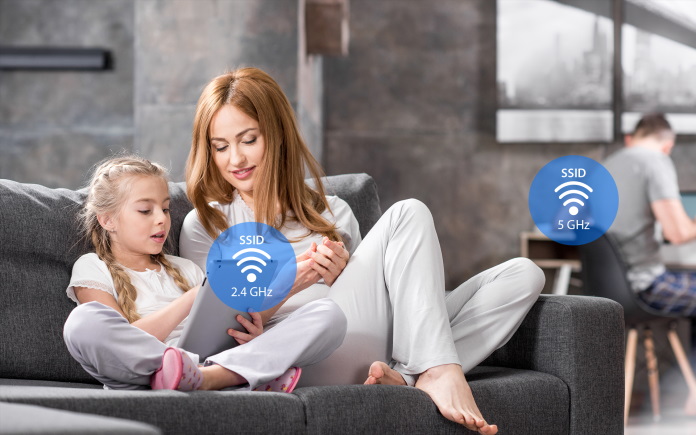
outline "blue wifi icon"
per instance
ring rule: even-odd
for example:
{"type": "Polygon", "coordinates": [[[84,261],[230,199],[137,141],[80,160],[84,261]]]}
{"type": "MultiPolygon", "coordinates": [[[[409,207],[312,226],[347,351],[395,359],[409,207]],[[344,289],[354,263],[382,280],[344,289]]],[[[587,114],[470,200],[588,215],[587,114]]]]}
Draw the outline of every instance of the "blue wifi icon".
{"type": "Polygon", "coordinates": [[[569,155],[554,159],[541,168],[532,181],[529,192],[528,203],[531,216],[538,229],[551,240],[566,245],[582,245],[597,239],[611,227],[618,209],[619,199],[616,184],[608,170],[595,160],[583,156],[569,155]]]}
{"type": "Polygon", "coordinates": [[[206,274],[213,290],[220,301],[239,311],[264,311],[283,301],[294,285],[297,268],[295,253],[291,244],[283,234],[275,228],[259,222],[244,222],[232,226],[220,234],[210,248],[206,262],[206,274]]]}
{"type": "MultiPolygon", "coordinates": [[[[256,281],[257,276],[254,271],[260,274],[264,272],[259,265],[264,267],[268,264],[261,258],[253,256],[246,256],[237,261],[237,266],[242,266],[241,273],[243,274],[251,270],[246,276],[248,282],[252,283],[256,281]],[[243,266],[247,262],[254,262],[257,264],[250,264],[243,266]]],[[[245,254],[251,253],[255,253],[265,257],[267,260],[271,260],[271,255],[261,249],[255,248],[247,248],[237,252],[231,259],[235,260],[245,254]]]]}

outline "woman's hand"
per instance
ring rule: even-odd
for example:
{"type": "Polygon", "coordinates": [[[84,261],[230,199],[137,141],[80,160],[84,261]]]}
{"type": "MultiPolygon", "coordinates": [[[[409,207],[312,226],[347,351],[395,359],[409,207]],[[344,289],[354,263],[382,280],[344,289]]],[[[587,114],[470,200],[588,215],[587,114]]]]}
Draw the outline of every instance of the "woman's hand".
{"type": "Polygon", "coordinates": [[[292,295],[296,294],[314,284],[318,282],[321,278],[318,272],[314,270],[312,266],[315,261],[312,257],[317,249],[316,243],[312,242],[310,248],[302,254],[296,257],[296,278],[291,291],[292,295]]]}
{"type": "Polygon", "coordinates": [[[347,264],[350,254],[345,248],[343,242],[336,242],[332,241],[326,237],[323,237],[322,244],[317,247],[315,252],[310,257],[314,261],[311,265],[314,270],[320,275],[328,286],[332,286],[347,264]]]}
{"type": "Polygon", "coordinates": [[[247,331],[247,333],[235,330],[231,328],[227,330],[228,335],[232,336],[240,345],[248,342],[262,334],[264,329],[261,314],[257,312],[249,312],[252,320],[251,322],[241,315],[237,315],[237,320],[247,331]]]}

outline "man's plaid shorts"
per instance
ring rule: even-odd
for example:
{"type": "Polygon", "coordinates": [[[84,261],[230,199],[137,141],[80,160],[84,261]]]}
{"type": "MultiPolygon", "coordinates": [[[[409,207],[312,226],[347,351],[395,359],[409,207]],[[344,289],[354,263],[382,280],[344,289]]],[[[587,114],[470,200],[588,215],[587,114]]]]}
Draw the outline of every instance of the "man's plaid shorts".
{"type": "Polygon", "coordinates": [[[639,293],[640,298],[652,307],[665,313],[670,313],[679,314],[686,317],[692,317],[696,316],[696,271],[673,271],[669,270],[656,278],[652,285],[647,289],[639,293]]]}

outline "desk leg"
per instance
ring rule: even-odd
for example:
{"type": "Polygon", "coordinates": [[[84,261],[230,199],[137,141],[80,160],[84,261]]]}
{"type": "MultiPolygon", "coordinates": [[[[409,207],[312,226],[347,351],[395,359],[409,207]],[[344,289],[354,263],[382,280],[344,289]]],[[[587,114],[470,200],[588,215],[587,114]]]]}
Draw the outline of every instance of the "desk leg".
{"type": "Polygon", "coordinates": [[[563,265],[558,268],[556,273],[554,285],[553,290],[553,294],[560,295],[568,295],[568,290],[571,272],[572,272],[572,265],[563,265]]]}

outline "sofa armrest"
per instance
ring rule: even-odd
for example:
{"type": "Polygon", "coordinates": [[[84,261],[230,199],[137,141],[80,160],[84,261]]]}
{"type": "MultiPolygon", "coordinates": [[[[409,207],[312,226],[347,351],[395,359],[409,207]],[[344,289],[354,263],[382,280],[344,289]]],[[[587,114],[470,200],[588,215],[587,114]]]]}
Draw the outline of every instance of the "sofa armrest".
{"type": "Polygon", "coordinates": [[[605,433],[623,433],[624,381],[624,329],[623,310],[620,304],[608,299],[583,296],[563,296],[541,295],[516,333],[509,341],[481,364],[533,370],[555,375],[567,384],[570,397],[570,434],[605,433]]]}

